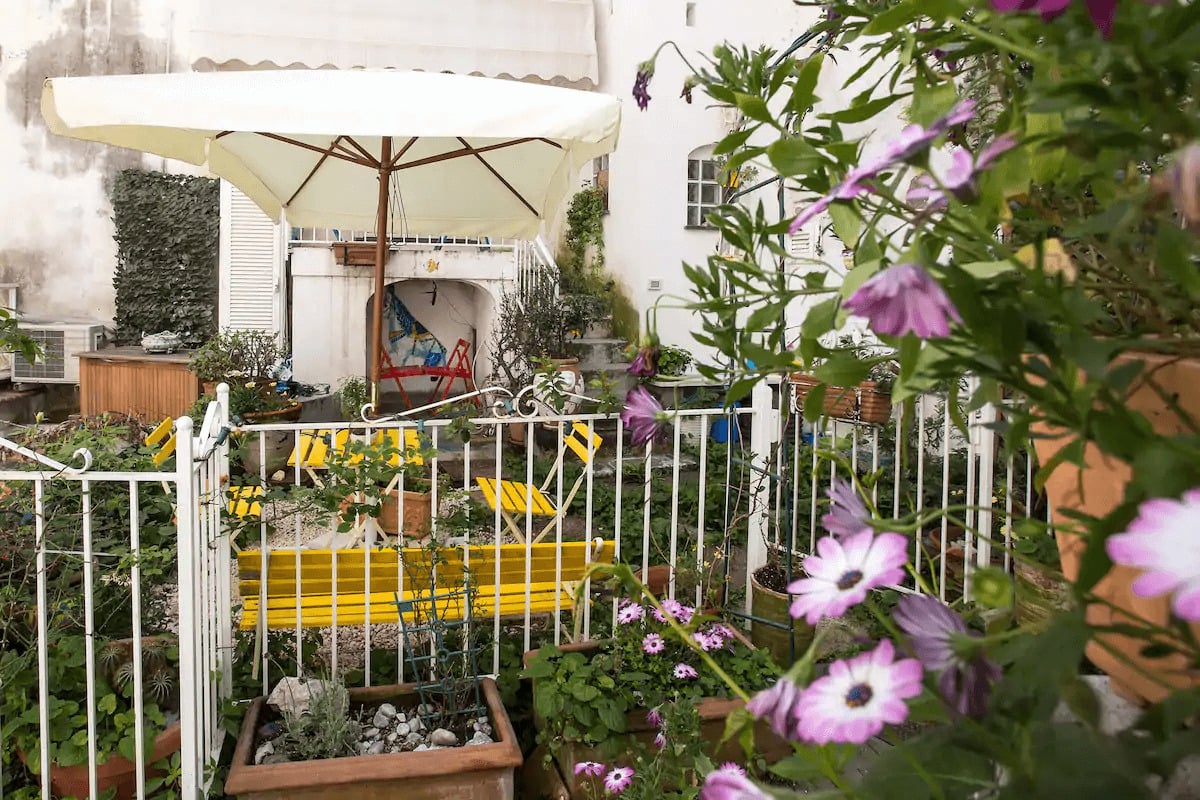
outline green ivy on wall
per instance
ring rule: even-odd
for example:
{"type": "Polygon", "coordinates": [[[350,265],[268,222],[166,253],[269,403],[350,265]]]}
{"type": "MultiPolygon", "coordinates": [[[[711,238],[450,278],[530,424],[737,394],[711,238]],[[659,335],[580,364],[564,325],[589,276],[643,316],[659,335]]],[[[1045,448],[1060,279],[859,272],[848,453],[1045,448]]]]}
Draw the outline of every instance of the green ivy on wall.
{"type": "Polygon", "coordinates": [[[200,344],[216,331],[218,292],[219,184],[212,179],[130,169],[117,174],[111,193],[119,258],[114,279],[116,298],[116,336],[118,344],[138,343],[142,335],[168,330],[178,333],[189,347],[200,344]]]}

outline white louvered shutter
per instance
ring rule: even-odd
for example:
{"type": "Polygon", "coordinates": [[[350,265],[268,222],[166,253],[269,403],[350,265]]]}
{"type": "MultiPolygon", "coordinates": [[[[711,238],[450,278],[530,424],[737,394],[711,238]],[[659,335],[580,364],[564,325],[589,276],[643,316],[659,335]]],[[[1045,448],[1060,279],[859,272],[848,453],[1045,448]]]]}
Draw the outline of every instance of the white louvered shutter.
{"type": "Polygon", "coordinates": [[[221,273],[220,324],[221,328],[250,329],[281,332],[280,293],[282,250],[278,226],[246,196],[227,182],[221,181],[221,273]]]}
{"type": "Polygon", "coordinates": [[[802,227],[790,234],[788,250],[789,255],[792,259],[801,260],[811,260],[814,256],[813,234],[811,230],[806,227],[802,227]]]}

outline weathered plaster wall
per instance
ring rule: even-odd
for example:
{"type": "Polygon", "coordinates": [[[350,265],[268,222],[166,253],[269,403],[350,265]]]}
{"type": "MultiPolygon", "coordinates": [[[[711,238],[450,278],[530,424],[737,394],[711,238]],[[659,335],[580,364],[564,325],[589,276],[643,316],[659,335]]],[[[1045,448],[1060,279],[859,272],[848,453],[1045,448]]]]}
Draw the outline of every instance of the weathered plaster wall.
{"type": "Polygon", "coordinates": [[[174,22],[169,0],[8,0],[0,4],[0,180],[0,281],[20,284],[19,307],[28,315],[59,318],[89,318],[111,323],[114,311],[112,278],[116,263],[108,188],[112,176],[121,169],[141,166],[161,169],[162,159],[146,160],[134,152],[57,137],[47,131],[40,112],[40,94],[46,77],[165,71],[174,22]]]}

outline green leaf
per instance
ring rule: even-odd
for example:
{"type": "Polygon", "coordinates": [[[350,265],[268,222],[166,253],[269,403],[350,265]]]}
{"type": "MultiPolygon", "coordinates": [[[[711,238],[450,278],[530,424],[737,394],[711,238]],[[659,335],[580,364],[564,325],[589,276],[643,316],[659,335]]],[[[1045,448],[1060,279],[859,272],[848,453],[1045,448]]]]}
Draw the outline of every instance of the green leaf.
{"type": "Polygon", "coordinates": [[[856,204],[851,201],[832,203],[828,210],[832,220],[834,231],[838,238],[848,246],[853,247],[861,230],[861,218],[856,204]]]}
{"type": "Polygon", "coordinates": [[[823,64],[824,54],[818,52],[805,61],[798,73],[792,89],[792,93],[788,106],[788,110],[796,114],[804,114],[813,105],[815,90],[823,64]]]}
{"type": "Polygon", "coordinates": [[[767,155],[770,162],[777,172],[782,175],[789,176],[802,174],[813,171],[822,165],[823,159],[816,149],[802,137],[790,137],[779,139],[767,147],[767,155]]]}
{"type": "Polygon", "coordinates": [[[882,264],[881,260],[877,259],[859,265],[848,271],[839,290],[839,295],[843,298],[849,298],[866,280],[879,271],[882,264]]]}
{"type": "Polygon", "coordinates": [[[758,95],[737,93],[736,98],[736,104],[739,110],[748,118],[759,121],[773,124],[775,120],[765,101],[758,95]]]}
{"type": "Polygon", "coordinates": [[[115,695],[110,692],[100,699],[97,704],[97,710],[102,713],[109,714],[115,713],[117,705],[117,699],[115,695]]]}
{"type": "Polygon", "coordinates": [[[1011,261],[989,261],[987,262],[973,262],[961,265],[961,269],[967,272],[977,279],[987,279],[1016,269],[1011,261]]]}
{"type": "Polygon", "coordinates": [[[874,36],[892,32],[914,19],[921,13],[916,4],[913,0],[903,0],[903,1],[874,15],[870,22],[866,24],[862,30],[862,36],[874,36]]]}
{"type": "Polygon", "coordinates": [[[906,92],[868,101],[845,110],[821,115],[822,118],[841,123],[856,123],[870,119],[900,100],[911,94],[906,92]]]}
{"type": "Polygon", "coordinates": [[[923,126],[927,126],[950,110],[958,100],[958,91],[952,80],[930,84],[919,82],[915,85],[913,97],[908,116],[915,123],[923,126]]]}
{"type": "Polygon", "coordinates": [[[597,709],[601,720],[606,727],[611,731],[621,733],[625,731],[626,727],[626,721],[624,711],[612,702],[600,705],[597,709]]]}

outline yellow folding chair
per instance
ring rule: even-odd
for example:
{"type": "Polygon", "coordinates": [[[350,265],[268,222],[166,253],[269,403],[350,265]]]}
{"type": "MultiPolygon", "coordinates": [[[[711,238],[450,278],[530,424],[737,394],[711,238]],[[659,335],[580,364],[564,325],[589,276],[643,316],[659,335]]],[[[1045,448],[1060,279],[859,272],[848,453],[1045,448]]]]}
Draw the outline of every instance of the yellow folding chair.
{"type": "Polygon", "coordinates": [[[176,447],[176,440],[173,428],[173,418],[166,417],[145,437],[144,442],[148,447],[157,447],[161,441],[163,445],[155,452],[152,458],[155,466],[160,467],[167,461],[174,452],[176,447]]]}
{"type": "MultiPolygon", "coordinates": [[[[342,429],[334,433],[326,430],[301,431],[286,464],[293,468],[298,464],[310,477],[316,486],[325,486],[317,471],[327,469],[331,454],[344,459],[347,464],[354,465],[362,460],[362,454],[346,455],[351,438],[350,429],[342,429]]],[[[398,468],[403,462],[401,453],[420,449],[421,444],[418,432],[412,429],[404,429],[404,448],[400,447],[400,429],[386,429],[377,432],[371,441],[371,445],[378,445],[385,442],[397,451],[389,456],[388,465],[398,468]]],[[[418,453],[412,456],[413,463],[423,464],[423,460],[418,453]]],[[[394,488],[398,476],[388,488],[394,488]]]]}
{"type": "Polygon", "coordinates": [[[264,494],[264,488],[260,485],[230,486],[229,493],[228,511],[231,516],[241,519],[260,519],[262,511],[261,500],[264,494]]]}
{"type": "Polygon", "coordinates": [[[524,531],[511,515],[516,514],[551,518],[545,526],[533,539],[534,544],[542,540],[554,527],[574,499],[593,465],[594,457],[603,442],[602,438],[582,422],[575,422],[564,437],[555,462],[540,487],[517,481],[501,480],[498,487],[495,478],[476,477],[476,481],[483,493],[485,500],[494,513],[499,502],[502,516],[508,528],[520,542],[525,543],[524,531]],[[562,506],[557,508],[545,493],[558,471],[559,466],[568,449],[578,457],[585,467],[563,500],[562,506]]]}

